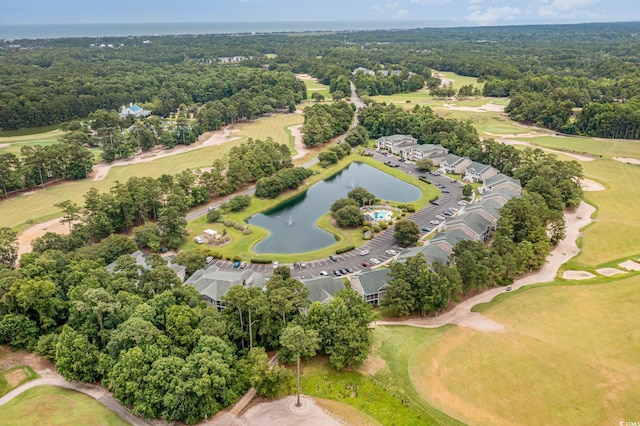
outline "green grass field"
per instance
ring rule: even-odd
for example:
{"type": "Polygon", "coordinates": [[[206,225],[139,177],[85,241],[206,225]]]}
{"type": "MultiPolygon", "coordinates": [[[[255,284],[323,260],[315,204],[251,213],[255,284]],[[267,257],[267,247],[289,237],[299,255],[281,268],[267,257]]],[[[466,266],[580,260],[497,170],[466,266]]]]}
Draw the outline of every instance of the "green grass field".
{"type": "Polygon", "coordinates": [[[17,366],[4,371],[0,375],[0,398],[15,388],[26,382],[34,379],[40,377],[30,366],[23,365],[21,366],[17,366]]]}
{"type": "MultiPolygon", "coordinates": [[[[312,80],[304,79],[304,82],[307,88],[307,99],[312,99],[311,97],[313,93],[318,92],[324,96],[326,100],[331,100],[331,95],[329,91],[329,86],[320,83],[316,80],[312,80]]],[[[350,96],[350,93],[348,93],[347,96],[350,96]]]]}
{"type": "Polygon", "coordinates": [[[468,85],[470,84],[478,87],[482,90],[484,84],[478,82],[476,77],[469,77],[456,74],[457,73],[432,70],[432,74],[439,74],[443,77],[447,79],[452,80],[453,87],[457,90],[464,85],[468,85]]]}
{"type": "Polygon", "coordinates": [[[548,136],[544,137],[539,137],[522,139],[514,138],[516,140],[520,140],[544,147],[561,150],[566,150],[572,152],[578,152],[589,153],[595,155],[609,157],[627,157],[640,159],[640,141],[622,140],[607,140],[594,138],[578,137],[559,137],[548,136]]]}
{"type": "Polygon", "coordinates": [[[21,394],[11,401],[0,407],[0,423],[5,426],[40,425],[66,425],[125,426],[129,424],[105,406],[88,396],[69,390],[52,386],[37,386],[21,394]]]}
{"type": "Polygon", "coordinates": [[[636,309],[640,301],[640,274],[598,285],[542,286],[515,293],[481,309],[482,314],[504,325],[508,332],[491,334],[460,327],[449,328],[435,343],[427,340],[411,356],[408,370],[413,384],[429,402],[460,420],[476,424],[613,424],[638,415],[640,396],[640,320],[636,309]]]}

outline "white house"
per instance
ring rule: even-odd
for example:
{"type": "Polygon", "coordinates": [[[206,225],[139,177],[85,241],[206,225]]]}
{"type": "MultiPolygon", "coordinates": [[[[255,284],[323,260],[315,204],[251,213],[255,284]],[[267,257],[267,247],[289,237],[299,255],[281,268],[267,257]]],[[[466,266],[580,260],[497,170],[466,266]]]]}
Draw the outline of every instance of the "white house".
{"type": "Polygon", "coordinates": [[[488,165],[482,163],[476,162],[472,162],[466,169],[464,178],[463,179],[469,182],[480,182],[498,174],[498,170],[488,165]]]}
{"type": "Polygon", "coordinates": [[[390,151],[394,154],[401,154],[401,150],[408,147],[417,145],[417,139],[409,135],[393,135],[382,137],[376,140],[376,145],[377,149],[390,151]]]}
{"type": "Polygon", "coordinates": [[[123,119],[131,115],[137,118],[142,118],[151,115],[151,111],[143,109],[136,104],[130,103],[129,107],[123,106],[121,111],[118,116],[123,119]]]}
{"type": "Polygon", "coordinates": [[[449,154],[441,159],[440,166],[439,170],[447,174],[463,174],[466,172],[466,168],[473,162],[467,157],[460,157],[454,154],[449,154]]]}
{"type": "Polygon", "coordinates": [[[484,180],[479,192],[483,193],[486,191],[492,191],[498,189],[506,188],[511,190],[515,192],[520,196],[522,188],[520,181],[517,179],[512,178],[502,173],[499,173],[489,178],[484,180]]]}
{"type": "Polygon", "coordinates": [[[448,149],[443,147],[442,145],[428,144],[424,144],[420,145],[411,145],[401,148],[401,154],[405,159],[413,161],[417,161],[423,158],[431,158],[435,165],[437,160],[438,164],[440,164],[440,159],[448,154],[448,149]]]}

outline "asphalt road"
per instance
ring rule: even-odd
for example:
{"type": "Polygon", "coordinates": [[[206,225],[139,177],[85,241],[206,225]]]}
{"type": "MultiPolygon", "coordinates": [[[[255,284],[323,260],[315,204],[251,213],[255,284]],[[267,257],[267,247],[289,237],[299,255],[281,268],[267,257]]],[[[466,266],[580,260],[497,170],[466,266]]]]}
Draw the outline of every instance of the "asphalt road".
{"type": "MultiPolygon", "coordinates": [[[[322,270],[333,276],[332,270],[350,268],[353,274],[363,269],[363,262],[370,263],[375,266],[370,259],[374,258],[384,263],[396,256],[384,252],[391,249],[399,252],[402,248],[398,246],[393,236],[393,230],[389,229],[375,235],[375,237],[362,246],[352,251],[335,256],[336,260],[332,261],[328,258],[306,262],[306,268],[291,265],[293,277],[312,274],[317,276],[322,270]],[[358,253],[367,249],[369,253],[363,256],[358,253]]],[[[442,175],[434,176],[426,172],[419,171],[415,166],[400,162],[398,157],[389,158],[375,151],[373,158],[385,163],[389,162],[399,170],[419,176],[426,176],[431,183],[442,185],[449,193],[441,193],[437,201],[439,205],[430,204],[407,217],[421,227],[426,226],[434,232],[438,226],[430,224],[430,220],[436,220],[436,215],[451,207],[460,208],[456,203],[462,199],[462,187],[460,183],[442,175]]],[[[247,268],[269,277],[273,270],[272,264],[262,265],[247,264],[247,268]]],[[[233,269],[233,262],[219,260],[214,263],[223,269],[233,269]]]]}

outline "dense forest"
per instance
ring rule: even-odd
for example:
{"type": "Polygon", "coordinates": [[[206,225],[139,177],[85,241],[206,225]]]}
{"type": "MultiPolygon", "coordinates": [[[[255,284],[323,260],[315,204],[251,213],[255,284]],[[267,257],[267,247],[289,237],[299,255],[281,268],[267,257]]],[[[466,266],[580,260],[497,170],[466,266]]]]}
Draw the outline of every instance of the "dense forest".
{"type": "Polygon", "coordinates": [[[167,115],[182,105],[205,107],[199,123],[206,129],[216,129],[223,123],[290,106],[306,98],[305,86],[290,73],[308,73],[330,86],[331,92],[349,93],[347,83],[353,79],[362,95],[387,94],[415,90],[425,82],[433,88],[432,69],[477,77],[484,83],[484,96],[512,97],[508,111],[513,118],[566,132],[593,136],[637,138],[640,127],[634,98],[640,94],[640,54],[636,48],[639,23],[575,24],[574,25],[428,29],[327,33],[255,35],[251,34],[89,38],[38,40],[16,40],[0,42],[0,129],[11,129],[57,123],[84,117],[98,109],[117,109],[130,102],[144,102],[158,115],[167,115]],[[220,64],[218,58],[243,57],[238,64],[220,64]],[[353,71],[360,68],[375,71],[373,75],[353,71]]]}

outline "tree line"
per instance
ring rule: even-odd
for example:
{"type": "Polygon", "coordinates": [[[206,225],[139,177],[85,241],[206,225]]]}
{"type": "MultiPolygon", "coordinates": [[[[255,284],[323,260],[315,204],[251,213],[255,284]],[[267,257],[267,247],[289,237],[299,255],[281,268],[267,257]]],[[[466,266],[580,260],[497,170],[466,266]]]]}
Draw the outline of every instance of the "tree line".
{"type": "Polygon", "coordinates": [[[346,132],[349,128],[354,116],[354,106],[344,101],[341,101],[330,104],[315,104],[304,109],[304,123],[302,129],[303,136],[302,141],[307,147],[311,147],[326,143],[333,137],[346,132]]]}
{"type": "MultiPolygon", "coordinates": [[[[251,386],[256,387],[259,395],[272,397],[291,390],[291,372],[283,367],[269,368],[266,350],[279,350],[282,360],[292,360],[295,354],[286,337],[302,329],[317,336],[319,353],[327,355],[331,366],[338,370],[360,366],[367,356],[371,342],[371,332],[367,327],[372,318],[371,306],[351,289],[341,291],[326,306],[309,301],[307,288],[288,274],[288,269],[277,270],[264,289],[239,285],[231,288],[224,300],[227,307],[221,311],[204,303],[194,287],[182,283],[160,255],[150,255],[146,260],[147,268],[139,266],[128,254],[136,249],[135,243],[124,235],[112,235],[98,243],[64,253],[34,241],[34,253],[22,255],[20,269],[12,269],[0,264],[0,343],[19,349],[31,350],[53,361],[58,372],[67,379],[93,383],[99,381],[135,414],[149,419],[157,418],[194,424],[232,404],[251,386]],[[115,262],[112,272],[108,272],[105,265],[115,262]]],[[[205,252],[193,251],[200,255],[199,266],[204,266],[205,252]]]]}

